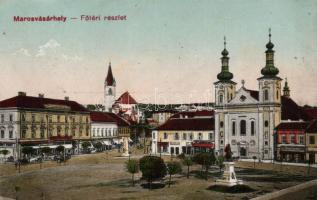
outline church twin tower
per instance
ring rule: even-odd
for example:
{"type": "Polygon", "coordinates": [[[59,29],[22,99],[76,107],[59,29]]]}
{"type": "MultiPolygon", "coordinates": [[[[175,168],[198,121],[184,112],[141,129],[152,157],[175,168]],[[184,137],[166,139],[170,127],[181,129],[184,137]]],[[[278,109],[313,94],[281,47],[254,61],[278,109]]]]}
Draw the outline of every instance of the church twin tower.
{"type": "Polygon", "coordinates": [[[226,145],[230,144],[234,156],[251,158],[255,156],[262,159],[273,159],[273,149],[274,139],[273,130],[281,122],[281,83],[282,79],[278,77],[279,70],[274,65],[274,45],[271,41],[271,33],[269,33],[269,41],[266,46],[266,64],[261,70],[262,76],[258,78],[258,91],[246,89],[242,79],[242,87],[236,92],[236,82],[232,81],[233,75],[229,70],[229,53],[226,48],[226,39],[224,42],[224,48],[221,60],[222,63],[221,72],[217,75],[218,81],[214,83],[215,89],[215,149],[218,154],[222,154],[226,145]]]}

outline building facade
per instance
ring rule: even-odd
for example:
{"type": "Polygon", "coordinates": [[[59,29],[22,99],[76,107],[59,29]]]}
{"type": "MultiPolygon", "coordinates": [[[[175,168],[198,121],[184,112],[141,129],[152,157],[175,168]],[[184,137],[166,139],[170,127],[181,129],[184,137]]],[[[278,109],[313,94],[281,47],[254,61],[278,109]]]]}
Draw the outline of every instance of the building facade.
{"type": "Polygon", "coordinates": [[[151,149],[153,154],[177,155],[182,154],[192,154],[196,152],[200,151],[208,152],[214,150],[214,120],[212,115],[195,117],[194,114],[189,116],[183,113],[181,116],[177,114],[173,117],[172,117],[163,124],[152,131],[152,145],[151,149]]]}
{"type": "Polygon", "coordinates": [[[274,46],[271,40],[271,34],[269,34],[269,41],[266,46],[266,62],[265,66],[261,71],[262,76],[257,79],[259,91],[249,90],[244,85],[244,81],[242,81],[242,87],[236,92],[236,83],[232,81],[233,75],[229,70],[229,59],[225,41],[225,47],[222,53],[222,71],[217,75],[218,81],[214,83],[215,89],[215,133],[216,153],[223,154],[224,149],[227,144],[231,145],[232,152],[234,157],[249,158],[255,156],[262,159],[273,159],[274,153],[273,146],[274,142],[273,133],[274,128],[281,122],[281,83],[282,79],[277,76],[279,71],[274,65],[274,46]]]}
{"type": "Polygon", "coordinates": [[[0,126],[0,137],[1,148],[5,148],[9,150],[11,155],[16,158],[21,150],[20,146],[28,146],[44,144],[70,143],[73,141],[79,142],[85,140],[90,140],[90,118],[89,111],[81,105],[74,101],[70,101],[67,97],[63,100],[46,98],[41,94],[37,97],[26,96],[26,93],[20,92],[18,96],[4,100],[0,102],[0,115],[3,119],[0,126]]]}
{"type": "Polygon", "coordinates": [[[317,162],[317,121],[316,119],[312,121],[306,131],[306,161],[312,164],[316,164],[317,162]]]}

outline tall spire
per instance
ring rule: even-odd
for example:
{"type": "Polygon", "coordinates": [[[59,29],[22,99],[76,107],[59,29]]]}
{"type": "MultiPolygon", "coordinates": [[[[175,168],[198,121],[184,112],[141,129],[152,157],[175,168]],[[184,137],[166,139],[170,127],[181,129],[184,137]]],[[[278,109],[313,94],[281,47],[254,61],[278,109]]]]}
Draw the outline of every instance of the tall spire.
{"type": "Polygon", "coordinates": [[[273,47],[274,49],[274,45],[271,41],[271,28],[269,28],[269,41],[266,45],[267,50],[265,51],[266,55],[266,64],[264,68],[262,68],[261,73],[265,78],[269,78],[276,77],[276,76],[279,72],[278,67],[277,69],[274,65],[274,52],[273,47]]]}
{"type": "Polygon", "coordinates": [[[112,73],[111,62],[109,62],[108,71],[107,76],[105,80],[105,85],[110,86],[116,85],[115,84],[115,80],[112,73]]]}
{"type": "Polygon", "coordinates": [[[283,96],[288,97],[290,97],[290,90],[288,84],[287,78],[285,78],[285,84],[283,90],[283,96]]]}
{"type": "Polygon", "coordinates": [[[228,55],[229,53],[226,48],[226,38],[224,35],[224,49],[221,54],[222,54],[221,63],[222,61],[222,66],[221,71],[217,76],[217,77],[219,80],[220,81],[231,81],[232,77],[233,79],[233,75],[230,71],[229,73],[229,59],[228,55]]]}

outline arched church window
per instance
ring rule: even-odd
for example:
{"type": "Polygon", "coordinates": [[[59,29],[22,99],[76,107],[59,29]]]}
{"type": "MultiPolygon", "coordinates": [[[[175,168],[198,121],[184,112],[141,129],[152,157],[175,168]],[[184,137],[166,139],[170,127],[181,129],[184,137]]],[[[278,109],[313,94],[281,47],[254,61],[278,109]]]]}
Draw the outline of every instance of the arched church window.
{"type": "Polygon", "coordinates": [[[255,134],[255,121],[251,121],[251,135],[254,136],[255,134]]]}
{"type": "Polygon", "coordinates": [[[278,89],[276,93],[277,97],[277,101],[279,98],[279,94],[278,89]]]}
{"type": "Polygon", "coordinates": [[[232,136],[235,136],[236,134],[236,122],[234,121],[232,121],[232,136]]]}
{"type": "Polygon", "coordinates": [[[240,135],[246,135],[246,121],[245,120],[241,120],[240,123],[240,135]]]}
{"type": "Polygon", "coordinates": [[[223,94],[220,94],[219,97],[219,103],[223,103],[223,94]]]}
{"type": "Polygon", "coordinates": [[[222,120],[220,123],[220,127],[223,128],[224,124],[224,122],[222,120]]]}
{"type": "Polygon", "coordinates": [[[112,93],[113,93],[111,88],[109,88],[108,93],[108,95],[112,95],[112,93]]]}
{"type": "Polygon", "coordinates": [[[264,95],[263,93],[264,99],[264,101],[268,101],[269,97],[268,92],[268,90],[265,90],[263,91],[264,95]]]}
{"type": "Polygon", "coordinates": [[[267,126],[268,128],[269,122],[267,120],[266,120],[264,124],[266,128],[267,126]]]}

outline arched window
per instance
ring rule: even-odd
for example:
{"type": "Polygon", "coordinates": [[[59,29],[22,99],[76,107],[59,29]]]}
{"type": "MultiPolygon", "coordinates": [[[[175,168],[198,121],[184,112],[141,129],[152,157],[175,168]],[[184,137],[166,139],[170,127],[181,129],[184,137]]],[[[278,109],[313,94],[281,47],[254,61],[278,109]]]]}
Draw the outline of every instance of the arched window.
{"type": "Polygon", "coordinates": [[[223,128],[224,124],[224,122],[222,120],[220,123],[220,127],[223,128]]]}
{"type": "Polygon", "coordinates": [[[234,121],[232,121],[232,136],[235,136],[236,134],[236,122],[234,121]]]}
{"type": "Polygon", "coordinates": [[[175,133],[174,138],[175,140],[179,140],[179,134],[177,133],[175,133]]]}
{"type": "Polygon", "coordinates": [[[202,133],[199,133],[198,138],[198,140],[202,140],[202,133]]]}
{"type": "Polygon", "coordinates": [[[279,93],[278,89],[276,93],[277,97],[277,101],[279,98],[279,93]]]}
{"type": "Polygon", "coordinates": [[[255,121],[251,121],[251,135],[254,136],[255,134],[255,121]]]}
{"type": "Polygon", "coordinates": [[[241,120],[240,123],[240,135],[246,135],[246,121],[245,120],[241,120]]]}
{"type": "Polygon", "coordinates": [[[267,120],[266,120],[264,124],[266,128],[267,126],[268,128],[269,122],[267,120]]]}
{"type": "Polygon", "coordinates": [[[268,101],[269,99],[268,90],[265,90],[263,91],[264,101],[268,101]]]}
{"type": "Polygon", "coordinates": [[[223,94],[220,94],[219,97],[219,103],[223,103],[223,94]]]}

